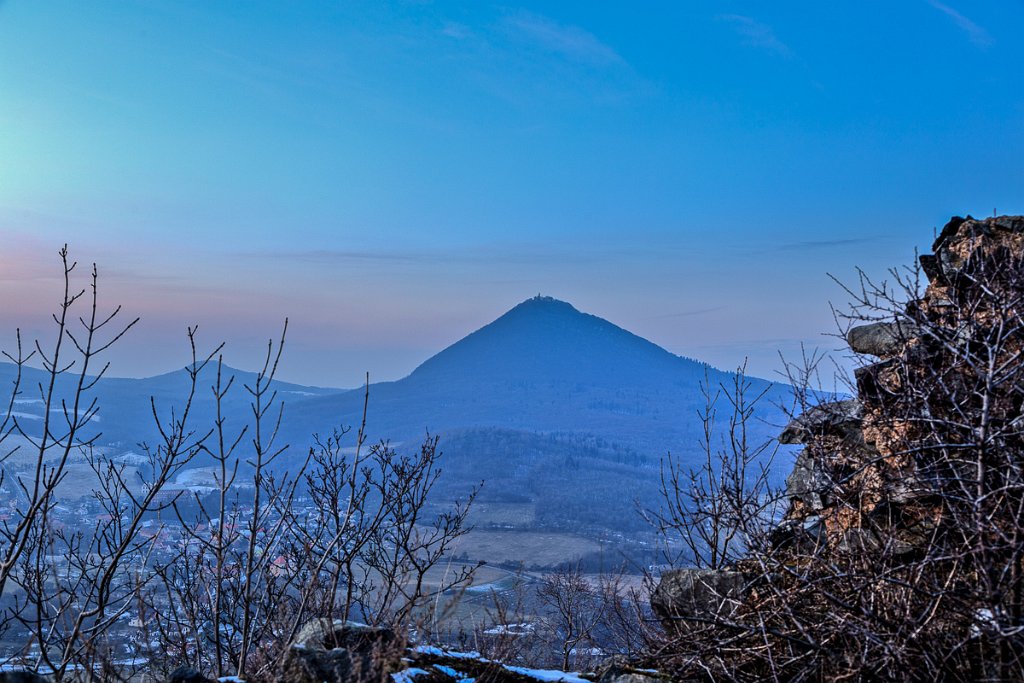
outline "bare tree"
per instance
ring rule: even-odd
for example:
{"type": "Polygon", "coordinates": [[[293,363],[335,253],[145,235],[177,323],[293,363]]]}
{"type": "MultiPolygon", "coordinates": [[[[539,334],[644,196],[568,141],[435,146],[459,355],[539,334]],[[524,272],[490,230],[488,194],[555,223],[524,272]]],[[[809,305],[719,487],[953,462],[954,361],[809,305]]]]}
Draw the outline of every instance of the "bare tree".
{"type": "Polygon", "coordinates": [[[548,622],[553,641],[557,642],[562,670],[568,670],[573,656],[579,654],[582,647],[594,648],[595,631],[605,616],[604,607],[600,592],[592,586],[583,573],[579,563],[554,571],[543,578],[537,591],[541,604],[550,610],[551,616],[548,622]]]}
{"type": "Polygon", "coordinates": [[[141,599],[152,618],[150,629],[164,652],[165,670],[186,662],[198,669],[258,680],[274,675],[285,663],[288,647],[306,621],[322,618],[358,619],[391,627],[403,637],[412,622],[427,626],[440,596],[468,582],[474,568],[465,567],[430,581],[430,573],[467,528],[468,501],[428,516],[429,495],[439,475],[437,439],[428,436],[416,456],[401,455],[385,442],[365,447],[365,415],[370,393],[364,393],[364,417],[351,451],[344,445],[349,429],[337,429],[327,438],[317,437],[294,475],[281,474],[270,466],[286,450],[272,446],[282,413],[270,386],[281,345],[269,345],[266,365],[249,389],[252,420],[231,431],[222,407],[233,380],[223,378],[221,364],[212,390],[218,416],[205,452],[213,458],[218,475],[211,505],[196,496],[192,518],[174,506],[185,536],[177,552],[157,565],[158,585],[148,587],[141,599]],[[243,457],[245,445],[253,456],[243,457]],[[238,491],[248,491],[243,502],[238,491]],[[246,445],[245,433],[254,435],[246,445]]]}
{"type": "Polygon", "coordinates": [[[207,436],[190,428],[190,417],[198,374],[210,358],[197,356],[193,342],[189,390],[180,407],[161,423],[155,401],[152,406],[161,442],[144,448],[149,460],[148,477],[139,482],[124,464],[112,462],[95,445],[102,435],[94,426],[100,412],[95,390],[110,365],[97,366],[97,359],[135,325],[137,319],[118,327],[119,306],[107,315],[99,313],[97,268],[93,266],[88,289],[74,291],[71,279],[77,264],[69,261],[66,247],[59,252],[63,265],[64,296],[58,313],[54,315],[55,337],[49,351],[37,340],[34,353],[23,353],[19,334],[17,355],[6,354],[17,370],[6,420],[0,434],[18,436],[33,453],[26,471],[13,475],[24,501],[14,523],[6,522],[0,534],[0,596],[6,596],[13,586],[13,598],[2,619],[5,625],[19,623],[28,629],[39,650],[33,668],[50,670],[58,681],[73,671],[110,680],[121,677],[123,667],[116,662],[115,649],[106,637],[113,624],[130,610],[138,584],[147,580],[143,567],[153,548],[153,538],[140,534],[144,515],[159,509],[158,496],[166,484],[197,454],[207,436]],[[94,499],[103,512],[94,528],[65,528],[55,522],[53,513],[58,502],[58,489],[73,465],[87,464],[95,477],[94,499]],[[22,393],[21,380],[28,363],[36,357],[42,365],[44,381],[37,383],[35,399],[44,411],[38,420],[23,424],[12,408],[22,393]],[[87,314],[75,317],[74,309],[85,300],[87,314]]]}
{"type": "Polygon", "coordinates": [[[682,546],[683,553],[670,553],[670,561],[679,564],[680,560],[702,567],[717,569],[732,565],[747,555],[750,550],[766,543],[770,531],[781,513],[782,494],[771,482],[771,473],[778,446],[770,441],[753,444],[749,434],[755,412],[764,401],[770,386],[751,396],[752,382],[747,378],[744,364],[732,376],[731,384],[713,386],[706,372],[700,388],[705,403],[698,415],[703,431],[700,446],[704,457],[696,467],[689,467],[670,454],[662,461],[660,497],[656,506],[642,509],[641,514],[671,543],[667,548],[682,546]],[[719,407],[724,402],[727,423],[723,434],[718,423],[719,407]]]}

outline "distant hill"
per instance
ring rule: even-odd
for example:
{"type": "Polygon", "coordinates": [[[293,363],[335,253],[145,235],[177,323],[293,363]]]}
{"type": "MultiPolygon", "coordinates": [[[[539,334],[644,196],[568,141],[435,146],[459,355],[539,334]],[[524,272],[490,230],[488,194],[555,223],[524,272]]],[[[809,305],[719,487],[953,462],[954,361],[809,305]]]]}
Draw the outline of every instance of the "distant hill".
{"type": "MultiPolygon", "coordinates": [[[[100,444],[113,445],[129,449],[144,441],[154,443],[158,436],[153,417],[153,403],[165,423],[173,408],[179,415],[188,391],[190,380],[186,370],[182,369],[149,378],[105,378],[99,381],[90,395],[96,398],[99,409],[96,420],[90,423],[88,433],[101,433],[100,444]]],[[[41,428],[44,407],[41,401],[40,385],[46,386],[49,375],[38,368],[24,367],[19,394],[11,411],[18,417],[23,429],[31,435],[37,433],[41,428]]],[[[216,383],[217,363],[209,363],[200,374],[192,410],[192,421],[196,429],[209,429],[215,416],[215,406],[211,388],[216,383]]],[[[222,370],[223,382],[234,376],[234,386],[225,399],[224,413],[243,424],[251,413],[244,385],[253,385],[257,374],[225,366],[222,370]]],[[[289,402],[318,395],[337,394],[341,390],[307,386],[275,381],[273,387],[282,399],[289,402]]],[[[0,411],[5,411],[16,374],[16,367],[9,363],[0,363],[0,411]]],[[[74,368],[58,377],[57,395],[69,400],[77,381],[74,368]]],[[[54,401],[54,410],[61,410],[60,401],[54,401]]]]}

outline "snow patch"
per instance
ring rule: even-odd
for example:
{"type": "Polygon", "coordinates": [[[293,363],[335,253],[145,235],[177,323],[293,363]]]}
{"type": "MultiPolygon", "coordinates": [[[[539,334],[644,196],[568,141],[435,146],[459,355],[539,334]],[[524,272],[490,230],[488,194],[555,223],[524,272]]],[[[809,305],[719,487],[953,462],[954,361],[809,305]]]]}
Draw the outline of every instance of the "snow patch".
{"type": "Polygon", "coordinates": [[[425,669],[415,668],[409,669],[391,674],[391,677],[395,683],[413,683],[414,677],[422,675],[430,675],[425,669]]]}

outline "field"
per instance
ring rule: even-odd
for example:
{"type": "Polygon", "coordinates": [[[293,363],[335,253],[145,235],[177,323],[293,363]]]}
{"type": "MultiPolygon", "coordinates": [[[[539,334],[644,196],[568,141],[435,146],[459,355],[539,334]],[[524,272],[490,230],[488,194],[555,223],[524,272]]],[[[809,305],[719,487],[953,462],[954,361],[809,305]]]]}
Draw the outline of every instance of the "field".
{"type": "Polygon", "coordinates": [[[518,527],[530,526],[535,520],[535,503],[514,503],[482,502],[478,501],[473,504],[470,514],[470,523],[476,527],[499,526],[508,525],[518,527]]]}
{"type": "Polygon", "coordinates": [[[555,532],[475,529],[459,540],[453,551],[454,556],[465,556],[474,561],[479,560],[493,564],[522,562],[526,566],[552,566],[565,562],[571,562],[588,553],[599,552],[603,546],[595,540],[572,534],[555,532]]]}

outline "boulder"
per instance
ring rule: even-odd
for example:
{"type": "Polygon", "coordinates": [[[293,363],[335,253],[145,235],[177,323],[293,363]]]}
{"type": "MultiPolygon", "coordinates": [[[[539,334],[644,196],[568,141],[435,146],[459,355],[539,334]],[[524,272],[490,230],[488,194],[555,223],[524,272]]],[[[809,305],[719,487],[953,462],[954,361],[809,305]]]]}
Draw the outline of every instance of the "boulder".
{"type": "Polygon", "coordinates": [[[934,497],[935,493],[933,489],[927,486],[914,474],[908,472],[901,476],[888,478],[882,486],[886,501],[892,504],[901,505],[917,502],[934,497]]]}
{"type": "Polygon", "coordinates": [[[395,634],[389,629],[373,627],[358,623],[322,618],[310,621],[300,629],[285,658],[281,679],[294,683],[344,683],[357,680],[380,680],[394,664],[400,653],[397,647],[395,634]]]}
{"type": "Polygon", "coordinates": [[[893,393],[890,388],[891,380],[893,373],[898,367],[893,359],[889,359],[854,369],[854,375],[857,387],[858,396],[869,404],[880,405],[892,397],[893,393]]]}
{"type": "Polygon", "coordinates": [[[920,334],[917,326],[907,321],[898,321],[894,322],[880,322],[854,327],[847,332],[847,340],[851,349],[857,353],[885,357],[890,357],[899,353],[906,341],[920,334]]]}
{"type": "Polygon", "coordinates": [[[871,529],[857,528],[851,528],[844,531],[841,536],[836,548],[839,552],[851,554],[872,553],[879,551],[883,546],[883,542],[877,533],[871,529]]]}
{"type": "Polygon", "coordinates": [[[668,630],[677,629],[680,621],[693,620],[708,620],[731,617],[747,591],[747,578],[739,571],[692,568],[673,569],[663,574],[660,582],[652,594],[650,601],[652,609],[668,630]]]}

